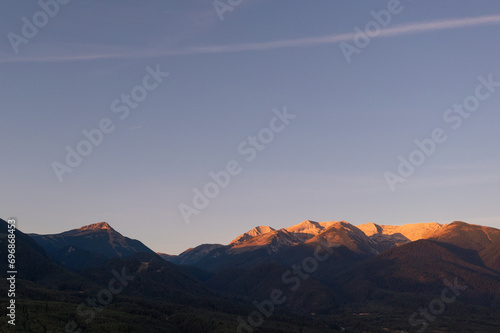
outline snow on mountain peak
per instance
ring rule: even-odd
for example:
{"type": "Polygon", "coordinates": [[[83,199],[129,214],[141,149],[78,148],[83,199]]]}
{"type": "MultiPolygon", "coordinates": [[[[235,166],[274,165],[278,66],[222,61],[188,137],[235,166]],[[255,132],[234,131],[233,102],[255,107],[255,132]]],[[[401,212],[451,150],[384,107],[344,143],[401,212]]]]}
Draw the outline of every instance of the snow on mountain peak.
{"type": "Polygon", "coordinates": [[[288,247],[301,243],[302,241],[298,239],[295,235],[283,229],[276,230],[272,229],[270,232],[264,233],[258,235],[239,242],[233,242],[229,245],[231,246],[230,253],[241,253],[255,250],[261,248],[266,248],[269,254],[270,253],[278,252],[281,248],[288,247]]]}
{"type": "Polygon", "coordinates": [[[413,241],[421,239],[426,238],[426,236],[442,227],[442,225],[434,222],[435,223],[425,223],[407,224],[399,226],[385,225],[379,225],[372,223],[365,224],[356,226],[361,230],[369,237],[376,235],[394,235],[406,238],[410,241],[413,241]]]}
{"type": "Polygon", "coordinates": [[[300,232],[298,233],[307,232],[311,232],[316,234],[320,232],[319,231],[324,229],[324,226],[321,226],[318,222],[307,220],[295,225],[284,229],[286,230],[293,233],[300,232]]]}
{"type": "Polygon", "coordinates": [[[285,230],[293,234],[298,238],[303,241],[307,240],[319,234],[326,229],[336,222],[319,222],[307,220],[298,224],[284,229],[285,230]]]}
{"type": "Polygon", "coordinates": [[[115,230],[106,222],[101,222],[99,223],[95,223],[88,225],[82,227],[78,229],[79,231],[94,230],[115,230]]]}
{"type": "Polygon", "coordinates": [[[240,243],[248,240],[254,237],[266,234],[276,230],[274,228],[267,226],[258,226],[239,236],[231,242],[230,241],[230,245],[233,244],[240,243]]]}

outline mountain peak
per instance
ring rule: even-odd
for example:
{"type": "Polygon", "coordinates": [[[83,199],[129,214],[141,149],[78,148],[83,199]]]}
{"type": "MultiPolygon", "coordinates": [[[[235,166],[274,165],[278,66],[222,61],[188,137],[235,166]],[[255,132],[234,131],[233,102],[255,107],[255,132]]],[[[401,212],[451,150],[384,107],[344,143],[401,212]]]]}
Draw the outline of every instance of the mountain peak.
{"type": "Polygon", "coordinates": [[[85,265],[92,262],[96,259],[96,264],[100,259],[96,257],[112,258],[116,257],[120,257],[124,258],[137,253],[147,253],[152,254],[154,252],[138,240],[132,239],[125,237],[115,230],[107,222],[100,222],[87,225],[78,229],[74,229],[57,234],[42,235],[32,234],[29,235],[50,254],[59,259],[64,260],[68,259],[67,252],[69,247],[76,249],[71,255],[75,260],[76,267],[82,268],[81,264],[85,265]]]}
{"type": "Polygon", "coordinates": [[[302,222],[293,226],[287,228],[285,229],[289,231],[291,230],[295,231],[302,230],[313,229],[317,228],[322,229],[322,227],[318,222],[309,220],[306,220],[302,222]]]}
{"type": "Polygon", "coordinates": [[[274,228],[267,226],[257,226],[257,227],[253,229],[248,233],[255,233],[256,235],[265,234],[263,233],[268,233],[275,230],[274,228]]]}
{"type": "Polygon", "coordinates": [[[251,230],[241,235],[232,241],[230,244],[240,243],[252,238],[258,236],[269,233],[275,231],[275,229],[271,227],[267,226],[257,226],[251,230]]]}
{"type": "Polygon", "coordinates": [[[291,233],[284,229],[275,230],[271,228],[272,230],[268,232],[264,232],[258,235],[253,236],[249,238],[244,239],[241,241],[233,242],[229,245],[231,246],[230,252],[234,254],[236,253],[240,253],[251,251],[262,248],[266,248],[266,249],[269,254],[278,252],[281,248],[288,247],[301,243],[301,241],[291,233]]]}
{"type": "Polygon", "coordinates": [[[369,223],[356,226],[365,233],[369,237],[376,237],[381,235],[390,236],[397,236],[402,239],[406,238],[406,241],[414,241],[425,238],[437,230],[444,226],[435,222],[429,223],[419,223],[400,225],[380,225],[373,223],[369,223]]]}
{"type": "Polygon", "coordinates": [[[307,240],[319,234],[327,228],[336,222],[318,222],[310,220],[306,220],[296,225],[284,229],[288,232],[293,233],[297,237],[303,241],[307,240]]]}
{"type": "Polygon", "coordinates": [[[106,222],[98,222],[100,223],[95,223],[88,225],[82,227],[78,229],[79,231],[94,230],[115,230],[106,222]]]}
{"type": "Polygon", "coordinates": [[[316,236],[304,242],[309,244],[320,243],[326,244],[330,247],[337,247],[342,245],[354,252],[368,254],[373,254],[377,252],[373,246],[374,244],[366,234],[355,226],[345,221],[334,222],[323,231],[316,236]]]}
{"type": "Polygon", "coordinates": [[[476,250],[482,250],[494,243],[500,242],[500,230],[495,228],[472,224],[459,221],[456,221],[444,226],[428,236],[427,238],[449,243],[464,248],[476,250]]]}

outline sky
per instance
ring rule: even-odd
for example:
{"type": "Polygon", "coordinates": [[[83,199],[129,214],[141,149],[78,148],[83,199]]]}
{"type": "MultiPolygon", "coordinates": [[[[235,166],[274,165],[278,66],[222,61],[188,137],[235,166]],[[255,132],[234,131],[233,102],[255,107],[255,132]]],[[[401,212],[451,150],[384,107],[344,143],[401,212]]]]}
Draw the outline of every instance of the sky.
{"type": "Polygon", "coordinates": [[[500,65],[500,2],[479,0],[442,1],[300,1],[296,0],[190,1],[75,0],[1,1],[0,19],[0,136],[2,160],[0,211],[4,220],[15,216],[19,229],[27,233],[58,233],[104,220],[125,236],[138,239],[157,252],[176,254],[203,243],[226,243],[256,226],[288,227],[305,220],[402,225],[421,222],[449,223],[456,220],[500,228],[500,149],[500,65]]]}

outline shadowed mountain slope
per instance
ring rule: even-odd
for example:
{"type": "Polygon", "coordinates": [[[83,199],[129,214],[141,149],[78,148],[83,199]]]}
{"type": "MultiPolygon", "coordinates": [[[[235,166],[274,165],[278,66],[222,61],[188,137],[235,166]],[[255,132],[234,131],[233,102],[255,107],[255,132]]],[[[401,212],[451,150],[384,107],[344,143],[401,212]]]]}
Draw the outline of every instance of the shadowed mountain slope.
{"type": "Polygon", "coordinates": [[[106,260],[116,257],[126,257],[136,253],[149,253],[154,254],[154,252],[138,240],[128,238],[123,236],[112,228],[106,221],[85,226],[81,228],[68,231],[58,234],[47,235],[29,234],[35,241],[60,263],[66,265],[73,269],[78,269],[86,267],[95,266],[101,264],[106,260]]]}

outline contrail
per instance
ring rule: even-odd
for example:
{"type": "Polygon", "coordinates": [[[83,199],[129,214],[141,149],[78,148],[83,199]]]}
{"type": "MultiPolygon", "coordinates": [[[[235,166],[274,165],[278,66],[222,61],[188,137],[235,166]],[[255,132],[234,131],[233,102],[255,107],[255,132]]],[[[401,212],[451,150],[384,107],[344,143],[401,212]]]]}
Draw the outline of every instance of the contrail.
{"type": "MultiPolygon", "coordinates": [[[[313,37],[289,40],[282,40],[266,42],[237,44],[230,45],[201,47],[184,50],[172,51],[172,53],[183,54],[216,53],[251,51],[277,49],[295,47],[305,47],[319,45],[332,44],[352,40],[355,36],[355,32],[318,37],[313,37]]],[[[380,33],[372,38],[393,37],[397,36],[453,29],[463,28],[476,26],[500,24],[500,15],[494,15],[490,16],[485,16],[470,18],[466,18],[443,20],[427,22],[411,23],[393,27],[380,29],[380,33]]]]}
{"type": "MultiPolygon", "coordinates": [[[[229,53],[251,51],[262,51],[289,48],[297,48],[333,44],[353,40],[355,33],[350,32],[317,37],[311,37],[296,39],[279,40],[264,42],[231,44],[227,45],[215,45],[197,46],[174,49],[167,49],[160,47],[154,47],[142,48],[113,46],[91,45],[96,51],[85,53],[85,46],[74,55],[61,52],[62,56],[57,54],[26,57],[0,55],[0,62],[58,62],[81,61],[104,59],[123,59],[152,58],[169,56],[206,54],[229,53]]],[[[382,38],[402,36],[406,35],[472,27],[500,24],[500,15],[485,16],[451,19],[412,23],[380,29],[380,33],[372,38],[382,38]]],[[[67,50],[69,46],[74,50],[79,48],[74,45],[53,45],[49,50],[67,50]]]]}

